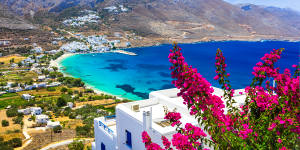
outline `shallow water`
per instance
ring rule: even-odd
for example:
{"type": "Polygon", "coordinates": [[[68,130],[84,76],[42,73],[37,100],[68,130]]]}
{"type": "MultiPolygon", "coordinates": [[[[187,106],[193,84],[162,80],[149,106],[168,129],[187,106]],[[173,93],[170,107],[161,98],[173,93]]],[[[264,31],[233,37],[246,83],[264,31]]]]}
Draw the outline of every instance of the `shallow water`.
{"type": "MultiPolygon", "coordinates": [[[[102,91],[133,100],[139,100],[148,98],[149,92],[162,89],[170,88],[174,88],[171,82],[169,67],[168,57],[169,51],[172,47],[172,45],[163,45],[159,46],[147,47],[126,49],[139,55],[133,56],[116,53],[89,54],[75,55],[64,59],[61,63],[64,68],[64,72],[75,77],[80,78],[86,83],[102,91]]],[[[218,83],[213,80],[215,73],[215,66],[214,66],[216,50],[219,48],[223,51],[228,67],[227,71],[231,74],[230,79],[232,86],[237,89],[242,88],[250,84],[253,77],[251,73],[253,67],[265,53],[270,52],[272,49],[283,48],[287,49],[283,52],[281,60],[276,64],[283,70],[282,68],[288,68],[292,69],[291,65],[299,63],[300,42],[281,42],[277,41],[257,42],[245,42],[232,41],[228,42],[207,42],[192,44],[178,44],[183,50],[183,54],[187,62],[194,67],[197,67],[199,72],[214,86],[219,87],[218,83]]]]}

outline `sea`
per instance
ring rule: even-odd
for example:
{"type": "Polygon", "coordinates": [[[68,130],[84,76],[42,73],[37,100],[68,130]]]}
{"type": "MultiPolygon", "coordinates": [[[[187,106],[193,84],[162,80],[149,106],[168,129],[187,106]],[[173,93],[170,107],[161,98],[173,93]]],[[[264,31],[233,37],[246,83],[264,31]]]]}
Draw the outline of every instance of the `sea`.
{"type": "MultiPolygon", "coordinates": [[[[117,53],[82,54],[69,57],[61,61],[62,69],[64,73],[83,80],[88,85],[98,90],[120,97],[132,100],[140,100],[147,99],[150,92],[163,89],[176,88],[171,83],[172,80],[169,68],[171,65],[168,61],[168,56],[172,47],[171,43],[170,45],[164,45],[147,47],[129,48],[125,50],[138,54],[135,56],[117,53]]],[[[273,49],[284,48],[281,59],[276,63],[276,67],[279,67],[281,72],[288,68],[293,71],[292,64],[299,64],[300,42],[273,41],[255,42],[233,41],[227,41],[223,42],[204,42],[189,44],[179,44],[187,63],[197,68],[200,74],[204,77],[215,87],[221,87],[213,78],[215,75],[215,57],[218,47],[222,50],[226,59],[227,67],[227,71],[231,74],[229,78],[233,88],[238,89],[244,88],[250,84],[253,78],[252,72],[255,65],[265,53],[269,53],[273,49]]]]}

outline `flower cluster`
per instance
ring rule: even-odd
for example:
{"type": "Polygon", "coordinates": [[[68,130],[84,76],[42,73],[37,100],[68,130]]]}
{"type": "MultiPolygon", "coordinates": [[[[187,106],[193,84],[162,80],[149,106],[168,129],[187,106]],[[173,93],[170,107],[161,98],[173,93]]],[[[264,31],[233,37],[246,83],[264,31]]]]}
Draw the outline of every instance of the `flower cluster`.
{"type": "Polygon", "coordinates": [[[252,73],[255,77],[254,81],[258,81],[261,82],[268,77],[276,77],[279,70],[279,68],[274,68],[274,63],[278,61],[280,58],[281,52],[282,54],[283,49],[276,49],[278,50],[273,49],[273,50],[270,54],[266,54],[260,59],[264,62],[258,62],[254,68],[253,66],[253,70],[254,70],[252,73]]]}
{"type": "Polygon", "coordinates": [[[181,114],[177,112],[168,112],[164,118],[165,119],[167,119],[171,121],[173,123],[170,125],[174,127],[175,125],[179,125],[182,123],[179,121],[181,118],[181,114]]]}
{"type": "MultiPolygon", "coordinates": [[[[300,65],[292,65],[295,70],[293,77],[290,69],[285,69],[283,73],[279,73],[279,68],[274,68],[274,63],[279,60],[283,49],[273,50],[270,54],[266,54],[260,59],[264,62],[258,62],[253,69],[254,78],[252,84],[245,88],[246,99],[245,104],[236,109],[232,104],[236,102],[232,99],[234,91],[231,87],[228,78],[230,74],[226,72],[225,58],[221,50],[218,50],[216,56],[216,75],[214,79],[219,81],[224,91],[224,97],[219,97],[213,94],[214,91],[209,82],[198,73],[196,69],[186,63],[179,47],[176,44],[169,55],[169,62],[173,65],[170,67],[171,75],[175,80],[171,82],[181,91],[177,94],[184,99],[184,104],[190,109],[190,114],[195,116],[199,123],[205,130],[188,123],[183,127],[179,119],[181,118],[180,113],[172,112],[166,113],[165,119],[169,119],[172,123],[172,126],[176,126],[177,133],[172,136],[172,144],[167,138],[162,137],[163,144],[166,149],[170,150],[172,146],[177,149],[184,150],[202,149],[202,145],[210,145],[217,149],[259,149],[263,148],[272,149],[294,149],[299,146],[300,132],[300,65]],[[274,80],[277,86],[270,86],[270,79],[274,80]],[[226,100],[227,114],[224,114],[225,105],[222,99],[226,100]],[[208,139],[206,133],[210,134],[210,139],[208,139]],[[262,84],[267,80],[264,85],[262,84]]],[[[152,143],[148,134],[143,133],[143,141],[147,149],[154,149],[152,148],[162,149],[159,145],[152,143]]]]}

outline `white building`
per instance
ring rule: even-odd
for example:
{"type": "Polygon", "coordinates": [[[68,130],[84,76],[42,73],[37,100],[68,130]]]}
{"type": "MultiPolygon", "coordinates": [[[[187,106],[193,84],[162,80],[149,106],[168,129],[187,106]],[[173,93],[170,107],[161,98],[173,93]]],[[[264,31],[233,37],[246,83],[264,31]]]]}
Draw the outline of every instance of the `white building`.
{"type": "Polygon", "coordinates": [[[62,84],[59,82],[55,82],[51,83],[45,86],[48,87],[53,87],[60,86],[62,84]]]}
{"type": "Polygon", "coordinates": [[[29,108],[25,108],[27,109],[20,109],[19,108],[18,113],[21,113],[25,115],[29,115],[31,113],[31,109],[29,108]]]}
{"type": "Polygon", "coordinates": [[[50,121],[47,121],[47,127],[50,128],[54,128],[58,126],[60,126],[60,122],[58,121],[54,122],[50,121]]]}
{"type": "Polygon", "coordinates": [[[34,84],[35,88],[44,88],[48,85],[44,82],[40,83],[36,83],[34,84]]]}
{"type": "Polygon", "coordinates": [[[67,107],[72,108],[73,108],[73,103],[72,102],[68,102],[67,105],[67,107]]]}
{"type": "Polygon", "coordinates": [[[45,124],[49,121],[49,117],[46,115],[36,115],[36,123],[41,124],[45,124]]]}
{"type": "Polygon", "coordinates": [[[42,113],[42,109],[39,107],[32,107],[30,108],[31,114],[32,115],[41,115],[42,113]]]}
{"type": "Polygon", "coordinates": [[[34,98],[34,96],[32,96],[29,94],[22,94],[22,96],[21,97],[26,100],[29,100],[34,98]]]}
{"type": "MultiPolygon", "coordinates": [[[[146,146],[142,142],[142,138],[141,133],[146,130],[151,137],[153,142],[157,143],[163,147],[161,136],[165,135],[170,141],[172,136],[176,131],[175,127],[172,127],[168,121],[164,119],[165,114],[164,111],[166,107],[170,111],[176,110],[176,112],[180,112],[182,117],[181,122],[185,125],[186,123],[190,123],[194,125],[199,126],[198,122],[194,117],[190,115],[186,105],[183,104],[183,99],[177,96],[179,89],[170,89],[152,92],[150,92],[149,99],[127,103],[120,104],[116,106],[116,117],[102,117],[94,119],[94,124],[95,142],[92,143],[92,150],[144,150],[146,146]]],[[[241,100],[245,99],[245,95],[236,95],[235,98],[237,98],[238,105],[241,104],[241,100]]],[[[223,96],[223,90],[215,88],[215,94],[219,96],[223,96]]],[[[203,147],[209,148],[207,145],[203,147]]]]}
{"type": "Polygon", "coordinates": [[[35,86],[33,85],[26,85],[25,88],[25,90],[31,90],[35,88],[35,86]]]}
{"type": "Polygon", "coordinates": [[[44,75],[40,76],[38,76],[38,81],[44,81],[46,78],[46,76],[44,75]]]}

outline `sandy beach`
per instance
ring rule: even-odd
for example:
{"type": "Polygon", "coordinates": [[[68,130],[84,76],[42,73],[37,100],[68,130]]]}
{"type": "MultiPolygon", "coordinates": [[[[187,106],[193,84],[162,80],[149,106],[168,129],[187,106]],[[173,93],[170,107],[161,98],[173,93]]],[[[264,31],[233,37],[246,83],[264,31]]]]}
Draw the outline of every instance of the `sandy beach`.
{"type": "MultiPolygon", "coordinates": [[[[65,75],[63,76],[72,76],[68,74],[67,74],[62,71],[61,72],[62,65],[60,64],[61,62],[62,61],[67,58],[78,54],[76,53],[66,53],[64,54],[55,60],[51,60],[50,62],[50,66],[59,68],[59,71],[65,75]]],[[[88,88],[93,89],[95,93],[100,94],[105,94],[109,95],[116,96],[117,99],[121,100],[125,99],[120,97],[119,96],[108,93],[95,88],[95,87],[92,86],[85,83],[86,88],[88,88]]]]}
{"type": "Polygon", "coordinates": [[[61,67],[60,62],[67,58],[71,56],[76,55],[75,53],[66,53],[64,54],[55,60],[51,60],[50,62],[50,66],[53,67],[57,67],[59,70],[62,66],[61,67]]]}

